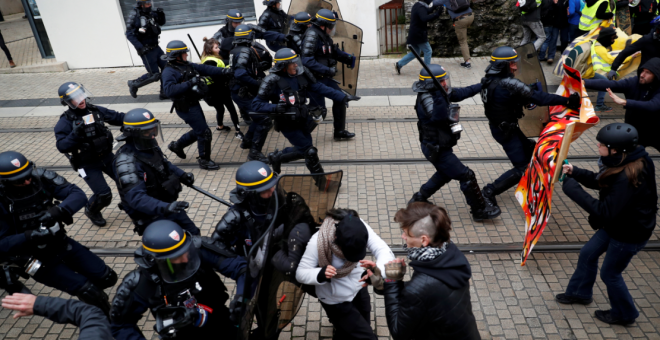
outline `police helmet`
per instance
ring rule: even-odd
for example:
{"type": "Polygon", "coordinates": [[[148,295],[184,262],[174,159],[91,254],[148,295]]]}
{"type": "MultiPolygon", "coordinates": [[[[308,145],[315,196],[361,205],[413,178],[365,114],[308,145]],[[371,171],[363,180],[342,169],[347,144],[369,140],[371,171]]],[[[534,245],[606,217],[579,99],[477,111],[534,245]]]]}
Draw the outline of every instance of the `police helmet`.
{"type": "Polygon", "coordinates": [[[267,6],[270,7],[270,6],[274,6],[278,3],[281,3],[281,0],[264,0],[262,3],[267,6]]]}
{"type": "Polygon", "coordinates": [[[240,166],[236,173],[236,182],[238,191],[247,192],[254,192],[259,193],[268,190],[277,184],[278,178],[277,174],[274,173],[266,163],[259,161],[249,161],[240,166]]]}
{"type": "Polygon", "coordinates": [[[225,20],[226,21],[226,25],[229,32],[234,32],[234,27],[231,23],[242,23],[244,22],[244,18],[242,14],[239,10],[235,9],[230,9],[232,10],[229,10],[225,20]]]}
{"type": "Polygon", "coordinates": [[[13,184],[11,183],[21,184],[29,177],[31,176],[34,169],[34,163],[30,162],[23,154],[15,151],[7,151],[0,153],[0,181],[4,184],[13,184]]]}
{"type": "Polygon", "coordinates": [[[235,30],[233,44],[246,43],[251,43],[254,41],[255,35],[254,31],[252,29],[249,25],[242,24],[235,28],[235,30]]]}
{"type": "MultiPolygon", "coordinates": [[[[451,81],[448,73],[441,65],[437,64],[432,64],[428,66],[433,75],[433,78],[436,78],[442,87],[443,91],[448,94],[452,92],[451,81]]],[[[420,72],[419,80],[422,86],[427,89],[433,86],[434,82],[431,75],[427,71],[424,67],[420,72]]]]}
{"type": "Polygon", "coordinates": [[[293,50],[289,48],[282,48],[275,53],[274,59],[275,65],[271,68],[270,72],[276,72],[285,71],[284,73],[292,77],[302,75],[304,72],[303,64],[301,59],[297,53],[293,50]],[[287,69],[291,64],[295,64],[295,73],[293,74],[289,73],[287,69]]]}
{"type": "Polygon", "coordinates": [[[638,130],[632,125],[624,123],[613,123],[605,126],[599,131],[596,137],[597,141],[603,144],[609,149],[614,149],[620,152],[629,152],[633,150],[637,147],[639,140],[638,130]]]}
{"type": "Polygon", "coordinates": [[[177,40],[173,40],[168,43],[166,49],[166,54],[160,58],[167,61],[174,61],[180,56],[189,52],[187,45],[183,41],[177,40]]]}
{"type": "Polygon", "coordinates": [[[313,22],[315,25],[319,26],[323,26],[331,28],[334,28],[336,24],[336,18],[334,14],[331,10],[327,9],[322,9],[317,12],[317,13],[313,22]]]}
{"type": "Polygon", "coordinates": [[[59,97],[62,105],[66,106],[67,105],[73,109],[77,108],[79,104],[87,99],[92,97],[92,94],[81,84],[73,82],[66,82],[59,87],[58,92],[59,97]]]}
{"type": "Polygon", "coordinates": [[[294,22],[291,26],[290,31],[297,32],[301,32],[303,31],[308,27],[306,26],[312,23],[312,18],[310,14],[306,12],[298,12],[294,17],[294,22]]]}
{"type": "Polygon", "coordinates": [[[158,220],[147,226],[142,237],[143,248],[143,252],[146,256],[154,259],[161,278],[168,283],[175,283],[183,281],[193,276],[199,268],[201,263],[199,255],[192,239],[192,235],[188,232],[183,230],[177,223],[167,220],[158,220]]]}
{"type": "Polygon", "coordinates": [[[660,40],[660,15],[658,16],[656,16],[650,23],[653,28],[653,38],[656,40],[660,40]]]}
{"type": "Polygon", "coordinates": [[[121,129],[125,138],[133,142],[133,143],[138,150],[147,150],[162,146],[164,142],[160,123],[149,110],[142,108],[129,110],[125,115],[123,125],[121,129]]]}
{"type": "Polygon", "coordinates": [[[137,5],[139,6],[143,6],[149,4],[149,5],[153,5],[153,1],[151,0],[136,0],[137,5]]]}
{"type": "Polygon", "coordinates": [[[516,50],[508,46],[502,46],[494,50],[491,56],[490,63],[486,70],[486,74],[499,74],[504,72],[508,73],[511,71],[510,64],[513,62],[518,62],[520,58],[516,50]]]}

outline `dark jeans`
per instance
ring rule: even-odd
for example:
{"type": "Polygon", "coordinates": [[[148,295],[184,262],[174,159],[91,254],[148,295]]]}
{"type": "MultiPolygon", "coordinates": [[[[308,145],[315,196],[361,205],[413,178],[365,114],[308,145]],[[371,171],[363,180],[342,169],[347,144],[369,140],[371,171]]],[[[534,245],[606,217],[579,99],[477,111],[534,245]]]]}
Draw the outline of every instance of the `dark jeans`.
{"type": "Polygon", "coordinates": [[[422,186],[420,190],[424,196],[429,197],[436,193],[440,188],[452,180],[460,180],[463,175],[469,170],[466,166],[462,164],[451,148],[446,148],[439,151],[435,162],[431,160],[432,151],[427,148],[426,144],[422,144],[421,147],[423,153],[427,160],[431,162],[436,169],[436,173],[424,184],[422,186]]]}
{"type": "Polygon", "coordinates": [[[86,177],[83,178],[94,194],[89,199],[88,205],[91,206],[100,194],[110,193],[111,191],[103,175],[104,173],[114,181],[116,181],[115,175],[112,166],[114,156],[111,152],[101,160],[93,164],[87,164],[80,167],[86,172],[86,177]]]}
{"type": "Polygon", "coordinates": [[[541,46],[538,53],[539,55],[539,59],[544,60],[546,59],[546,50],[547,52],[547,59],[554,59],[556,52],[556,46],[559,33],[559,28],[551,26],[544,26],[543,28],[546,36],[545,40],[541,46]]]}
{"type": "Polygon", "coordinates": [[[148,73],[141,76],[137,80],[144,80],[148,78],[150,74],[157,73],[161,73],[165,66],[168,63],[160,58],[164,53],[161,48],[157,46],[149,51],[145,54],[141,56],[141,58],[148,73]]]}
{"type": "Polygon", "coordinates": [[[577,25],[569,24],[569,36],[568,38],[569,44],[579,36],[580,29],[579,31],[579,25],[577,25]]]}
{"type": "Polygon", "coordinates": [[[0,31],[0,50],[1,48],[4,52],[8,60],[9,61],[13,61],[12,57],[9,50],[6,45],[3,37],[0,31]]]}
{"type": "Polygon", "coordinates": [[[594,285],[598,270],[598,259],[602,254],[606,253],[601,269],[600,277],[605,284],[612,309],[611,314],[614,319],[623,320],[635,320],[639,315],[623,278],[622,273],[636,254],[644,248],[647,242],[636,244],[624,243],[612,239],[604,229],[597,231],[581,250],[576,270],[570,280],[566,291],[566,295],[585,299],[592,298],[594,285]]]}
{"type": "MultiPolygon", "coordinates": [[[[341,101],[333,101],[333,106],[332,110],[333,116],[333,125],[336,132],[345,130],[346,112],[346,108],[345,104],[341,101]]],[[[310,99],[310,107],[319,107],[326,108],[325,100],[324,96],[309,90],[308,95],[310,99]]],[[[338,91],[341,91],[337,83],[331,78],[323,77],[318,79],[318,81],[326,86],[338,91]]]]}
{"type": "Polygon", "coordinates": [[[368,339],[373,340],[377,339],[370,325],[370,312],[371,310],[370,297],[366,287],[360,290],[352,302],[345,302],[334,305],[329,305],[321,303],[330,321],[335,328],[335,332],[333,339],[339,340],[356,339],[368,339]]]}
{"type": "Polygon", "coordinates": [[[65,292],[71,295],[76,295],[82,286],[89,281],[93,283],[102,279],[106,270],[106,266],[105,262],[87,248],[72,239],[67,238],[70,246],[70,250],[62,250],[52,254],[49,253],[45,250],[46,255],[35,257],[42,262],[41,268],[37,271],[33,277],[36,281],[48,286],[65,292]]]}
{"type": "Polygon", "coordinates": [[[204,131],[209,130],[208,134],[210,135],[210,130],[204,116],[204,114],[200,105],[190,105],[188,112],[180,112],[176,110],[177,115],[182,119],[193,129],[179,138],[178,143],[180,146],[185,147],[192,145],[196,140],[198,144],[198,150],[200,158],[206,156],[210,156],[211,149],[206,151],[204,131]]]}
{"type": "Polygon", "coordinates": [[[511,162],[514,168],[507,171],[498,178],[494,183],[498,183],[505,179],[512,177],[516,173],[522,175],[526,169],[530,161],[533,154],[535,143],[527,138],[519,128],[515,128],[515,129],[508,138],[500,128],[492,125],[489,125],[493,137],[503,148],[507,156],[511,162]]]}

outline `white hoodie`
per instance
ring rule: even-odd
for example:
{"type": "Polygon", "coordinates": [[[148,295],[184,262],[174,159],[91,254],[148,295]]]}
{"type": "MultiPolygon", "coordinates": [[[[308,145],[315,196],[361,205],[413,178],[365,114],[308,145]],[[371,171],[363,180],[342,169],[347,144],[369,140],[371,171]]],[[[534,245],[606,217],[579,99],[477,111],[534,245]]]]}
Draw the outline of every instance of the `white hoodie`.
{"type": "MultiPolygon", "coordinates": [[[[318,232],[312,236],[307,246],[296,273],[296,279],[301,283],[316,286],[316,293],[320,301],[329,305],[333,305],[345,302],[351,302],[362,287],[363,282],[359,282],[365,269],[361,267],[359,263],[347,276],[338,279],[334,278],[328,282],[318,283],[317,277],[322,268],[319,267],[318,254],[318,232]]],[[[385,272],[384,265],[396,258],[389,247],[373,230],[364,220],[362,220],[368,232],[368,236],[367,249],[375,256],[377,265],[381,271],[382,275],[385,276],[385,272]]],[[[331,265],[337,269],[343,267],[345,261],[337,257],[333,254],[331,265]]]]}

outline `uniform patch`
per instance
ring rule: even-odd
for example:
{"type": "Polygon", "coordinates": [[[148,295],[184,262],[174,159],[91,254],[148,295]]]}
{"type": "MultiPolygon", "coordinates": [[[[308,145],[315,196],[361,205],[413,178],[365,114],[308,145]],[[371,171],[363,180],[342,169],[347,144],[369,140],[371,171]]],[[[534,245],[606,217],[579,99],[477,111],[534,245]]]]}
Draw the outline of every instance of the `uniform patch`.
{"type": "Polygon", "coordinates": [[[18,168],[20,168],[21,165],[19,160],[17,159],[15,159],[11,161],[12,164],[18,168]]]}
{"type": "Polygon", "coordinates": [[[322,49],[324,54],[326,54],[326,46],[324,45],[323,44],[322,49]]]}
{"type": "Polygon", "coordinates": [[[180,241],[180,237],[178,233],[176,231],[172,231],[169,235],[169,237],[176,241],[180,241]]]}
{"type": "Polygon", "coordinates": [[[290,101],[291,105],[295,105],[296,101],[296,100],[295,96],[290,96],[289,99],[289,103],[290,101]]]}
{"type": "Polygon", "coordinates": [[[147,176],[146,171],[143,175],[144,181],[147,182],[147,176]]]}
{"type": "Polygon", "coordinates": [[[74,88],[77,87],[73,84],[69,84],[68,87],[70,88],[74,88]]]}
{"type": "Polygon", "coordinates": [[[150,115],[148,114],[150,113],[144,112],[143,114],[147,119],[151,119],[150,115]]]}
{"type": "Polygon", "coordinates": [[[252,246],[252,240],[250,239],[245,239],[245,242],[247,246],[252,246]]]}
{"type": "Polygon", "coordinates": [[[267,177],[268,174],[266,169],[262,168],[261,167],[258,171],[262,176],[267,177]]]}
{"type": "Polygon", "coordinates": [[[293,50],[290,50],[291,53],[295,55],[297,53],[293,50]]]}

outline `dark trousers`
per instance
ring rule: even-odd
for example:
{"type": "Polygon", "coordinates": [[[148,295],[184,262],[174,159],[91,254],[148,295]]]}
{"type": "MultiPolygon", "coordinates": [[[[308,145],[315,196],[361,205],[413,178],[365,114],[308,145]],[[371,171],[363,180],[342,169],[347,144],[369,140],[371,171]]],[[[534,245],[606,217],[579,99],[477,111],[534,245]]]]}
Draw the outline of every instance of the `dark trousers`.
{"type": "Polygon", "coordinates": [[[226,87],[214,92],[210,101],[207,101],[207,104],[214,107],[216,111],[216,115],[217,125],[220,126],[220,125],[224,126],[224,119],[225,107],[229,112],[234,128],[239,129],[239,119],[237,111],[235,107],[232,99],[230,90],[226,87]]]}
{"type": "Polygon", "coordinates": [[[65,292],[71,295],[76,295],[86,282],[90,281],[95,284],[102,279],[106,270],[106,266],[105,262],[87,248],[72,239],[67,238],[68,244],[68,249],[55,252],[54,254],[48,253],[47,248],[44,251],[45,255],[35,256],[42,262],[42,266],[38,270],[33,277],[36,281],[48,286],[65,292]]]}
{"type": "Polygon", "coordinates": [[[565,295],[587,299],[593,297],[593,288],[598,270],[598,261],[601,254],[606,253],[601,269],[600,276],[606,287],[611,306],[611,314],[614,319],[625,320],[635,320],[640,314],[635,307],[633,299],[622,277],[622,273],[636,254],[644,248],[647,242],[633,244],[620,242],[611,238],[605,230],[601,229],[597,231],[581,250],[575,272],[570,280],[565,295]]]}
{"type": "Polygon", "coordinates": [[[8,60],[9,61],[13,61],[12,57],[9,50],[6,45],[3,37],[0,31],[0,50],[1,48],[4,52],[8,60]]]}
{"type": "Polygon", "coordinates": [[[112,192],[103,175],[104,173],[114,181],[116,180],[112,165],[114,154],[110,153],[99,161],[92,164],[88,164],[81,166],[87,176],[83,178],[92,191],[93,193],[89,200],[88,206],[91,206],[94,201],[98,198],[98,195],[109,193],[112,192]]]}
{"type": "Polygon", "coordinates": [[[144,80],[148,78],[150,74],[157,73],[161,73],[166,66],[167,62],[160,58],[164,53],[161,48],[157,46],[141,56],[141,58],[148,73],[141,76],[137,80],[144,80]]]}
{"type": "Polygon", "coordinates": [[[294,147],[287,147],[282,151],[284,154],[294,152],[299,153],[302,157],[313,145],[313,140],[309,126],[314,126],[313,119],[309,115],[305,126],[301,124],[292,122],[291,124],[300,124],[299,128],[295,129],[290,129],[286,128],[281,130],[281,132],[284,136],[294,147]]]}
{"type": "Polygon", "coordinates": [[[330,321],[335,328],[335,332],[333,339],[341,340],[352,339],[368,339],[373,340],[378,339],[371,328],[370,319],[370,314],[371,310],[370,297],[366,287],[360,290],[352,302],[346,302],[334,305],[329,305],[321,303],[330,321]]]}
{"type": "MultiPolygon", "coordinates": [[[[280,49],[287,47],[277,42],[271,41],[266,41],[266,44],[268,48],[274,52],[276,52],[280,49]]],[[[277,33],[279,33],[278,31],[277,33]]]]}
{"type": "Polygon", "coordinates": [[[513,174],[518,174],[522,175],[526,169],[530,161],[533,154],[535,144],[525,136],[519,128],[515,128],[515,129],[508,138],[500,128],[493,125],[489,125],[493,137],[503,148],[507,156],[513,165],[514,168],[507,171],[494,181],[497,183],[507,178],[511,178],[513,174]]]}
{"type": "Polygon", "coordinates": [[[192,145],[196,140],[198,144],[199,158],[210,157],[211,150],[206,150],[206,144],[205,146],[206,138],[205,133],[207,133],[209,139],[212,135],[206,121],[201,107],[200,104],[190,105],[188,112],[182,112],[176,110],[177,115],[182,119],[193,129],[179,138],[178,143],[180,146],[185,147],[192,145]]]}
{"type": "MultiPolygon", "coordinates": [[[[252,141],[254,146],[261,145],[266,139],[271,126],[271,121],[269,117],[257,115],[250,115],[252,122],[249,127],[248,131],[245,135],[245,139],[252,141]]],[[[252,101],[255,97],[249,98],[241,98],[238,94],[238,90],[233,90],[231,93],[231,97],[235,103],[239,106],[239,109],[246,113],[251,112],[252,101]]]]}
{"type": "MultiPolygon", "coordinates": [[[[333,106],[332,110],[333,116],[333,124],[335,132],[337,132],[345,130],[346,114],[346,109],[345,104],[341,101],[333,101],[333,106]]],[[[319,107],[326,108],[325,97],[317,93],[310,91],[308,95],[310,99],[310,107],[319,107]]],[[[317,79],[318,81],[331,88],[338,91],[341,91],[337,83],[331,78],[326,77],[322,77],[317,79]]]]}
{"type": "Polygon", "coordinates": [[[460,161],[451,148],[446,148],[439,150],[436,159],[432,160],[432,151],[424,144],[422,144],[421,148],[424,155],[433,165],[436,169],[436,173],[423,185],[420,190],[423,195],[427,197],[431,197],[434,194],[443,186],[452,180],[459,180],[466,174],[469,169],[464,165],[460,161]]]}
{"type": "MultiPolygon", "coordinates": [[[[177,213],[168,215],[164,217],[154,217],[138,212],[132,209],[128,216],[135,222],[140,221],[144,224],[140,228],[145,228],[149,225],[155,221],[162,220],[167,220],[175,222],[181,227],[185,230],[190,232],[193,235],[200,235],[200,230],[188,216],[186,212],[177,213]]],[[[141,235],[144,230],[137,232],[141,235]]]]}

